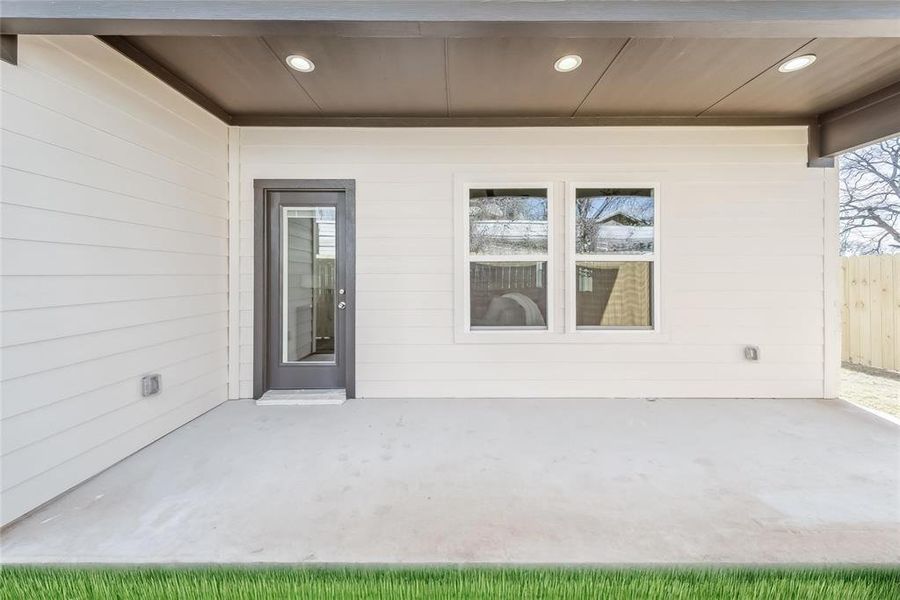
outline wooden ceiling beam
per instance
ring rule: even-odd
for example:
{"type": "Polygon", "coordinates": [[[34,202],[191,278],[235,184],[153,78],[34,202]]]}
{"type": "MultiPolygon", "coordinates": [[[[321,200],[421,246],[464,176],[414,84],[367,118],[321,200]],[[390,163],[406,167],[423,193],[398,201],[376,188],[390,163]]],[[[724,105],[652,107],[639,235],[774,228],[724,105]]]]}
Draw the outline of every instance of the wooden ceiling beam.
{"type": "Polygon", "coordinates": [[[227,124],[233,124],[233,117],[216,102],[174,73],[168,68],[132,44],[127,38],[120,36],[97,36],[101,41],[131,60],[141,67],[227,124]]]}
{"type": "Polygon", "coordinates": [[[729,127],[752,126],[787,126],[808,125],[809,119],[804,117],[758,116],[699,117],[691,116],[583,116],[579,117],[505,116],[477,116],[453,117],[401,116],[365,117],[343,116],[260,115],[238,114],[232,116],[231,124],[239,126],[307,127],[364,127],[369,128],[394,127],[569,127],[686,126],[725,126],[729,127]]]}
{"type": "Polygon", "coordinates": [[[874,93],[818,116],[817,123],[819,139],[819,154],[824,157],[833,156],[891,137],[900,135],[900,80],[874,93]]]}

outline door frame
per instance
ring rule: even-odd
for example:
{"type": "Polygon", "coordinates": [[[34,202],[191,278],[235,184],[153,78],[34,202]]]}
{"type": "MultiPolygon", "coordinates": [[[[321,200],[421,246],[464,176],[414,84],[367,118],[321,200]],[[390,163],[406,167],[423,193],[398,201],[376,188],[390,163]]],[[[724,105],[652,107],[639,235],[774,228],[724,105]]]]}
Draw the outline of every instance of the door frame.
{"type": "Polygon", "coordinates": [[[268,202],[268,192],[315,191],[344,192],[345,238],[342,243],[346,303],[348,307],[345,314],[344,339],[335,341],[344,344],[345,352],[344,371],[346,398],[355,398],[355,317],[356,295],[355,274],[356,270],[355,251],[355,180],[347,179],[254,179],[254,262],[253,371],[253,398],[258,399],[269,389],[268,372],[268,360],[270,303],[277,300],[270,297],[268,281],[269,263],[268,249],[270,233],[268,202]]]}

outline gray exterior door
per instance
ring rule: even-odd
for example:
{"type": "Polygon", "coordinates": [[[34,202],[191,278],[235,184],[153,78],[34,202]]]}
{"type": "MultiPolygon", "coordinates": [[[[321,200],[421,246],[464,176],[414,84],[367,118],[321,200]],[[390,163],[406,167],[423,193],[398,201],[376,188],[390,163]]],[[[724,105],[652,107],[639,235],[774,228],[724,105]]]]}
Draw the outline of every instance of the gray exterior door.
{"type": "Polygon", "coordinates": [[[344,182],[332,182],[336,187],[328,190],[327,182],[257,182],[257,217],[264,217],[257,224],[257,249],[264,252],[256,258],[257,278],[257,314],[255,340],[259,346],[255,354],[259,363],[255,373],[254,394],[257,398],[269,389],[345,389],[352,398],[354,298],[353,266],[354,262],[352,186],[346,186],[344,182]],[[264,281],[260,281],[260,270],[264,275],[264,281]]]}

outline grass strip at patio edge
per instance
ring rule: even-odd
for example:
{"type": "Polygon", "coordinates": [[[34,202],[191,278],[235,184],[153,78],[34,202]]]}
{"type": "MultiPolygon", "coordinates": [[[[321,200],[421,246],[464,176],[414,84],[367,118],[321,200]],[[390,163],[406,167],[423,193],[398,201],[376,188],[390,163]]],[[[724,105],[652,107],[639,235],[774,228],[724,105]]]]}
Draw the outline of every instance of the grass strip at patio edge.
{"type": "Polygon", "coordinates": [[[0,595],[4,600],[40,598],[44,600],[67,599],[192,599],[201,598],[232,599],[295,598],[374,599],[509,598],[664,598],[843,599],[892,599],[900,597],[900,568],[865,567],[861,568],[665,568],[455,567],[278,567],[267,566],[151,567],[61,567],[11,566],[0,569],[0,595]]]}

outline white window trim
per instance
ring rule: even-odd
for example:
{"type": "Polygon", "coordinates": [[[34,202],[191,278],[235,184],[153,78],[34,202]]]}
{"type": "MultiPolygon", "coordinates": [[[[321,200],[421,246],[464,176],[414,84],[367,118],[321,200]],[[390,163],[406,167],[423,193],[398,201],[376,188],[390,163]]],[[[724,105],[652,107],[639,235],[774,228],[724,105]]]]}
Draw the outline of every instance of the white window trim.
{"type": "Polygon", "coordinates": [[[565,204],[565,275],[566,333],[597,340],[620,342],[630,337],[632,341],[659,341],[662,336],[662,296],[661,275],[662,269],[661,218],[660,186],[658,182],[641,182],[610,180],[602,181],[568,181],[566,185],[565,204]],[[624,254],[614,253],[587,255],[579,255],[575,253],[576,234],[576,191],[580,188],[641,188],[653,190],[654,206],[654,252],[650,254],[624,254]],[[653,291],[651,300],[653,308],[653,324],[652,328],[634,327],[608,327],[585,329],[578,329],[576,325],[576,304],[577,272],[576,265],[578,261],[607,262],[653,262],[653,291]]]}
{"type": "Polygon", "coordinates": [[[502,179],[498,180],[469,180],[457,182],[455,198],[457,259],[456,294],[457,320],[456,341],[482,341],[490,343],[509,343],[520,342],[530,338],[534,340],[544,340],[555,332],[556,302],[556,238],[557,209],[555,197],[557,181],[530,181],[522,179],[502,179]],[[483,255],[471,256],[469,252],[469,199],[470,189],[513,189],[538,188],[547,190],[548,224],[548,242],[546,255],[483,255]],[[475,262],[547,262],[547,288],[546,329],[522,328],[472,329],[470,303],[470,263],[475,262]]]}

